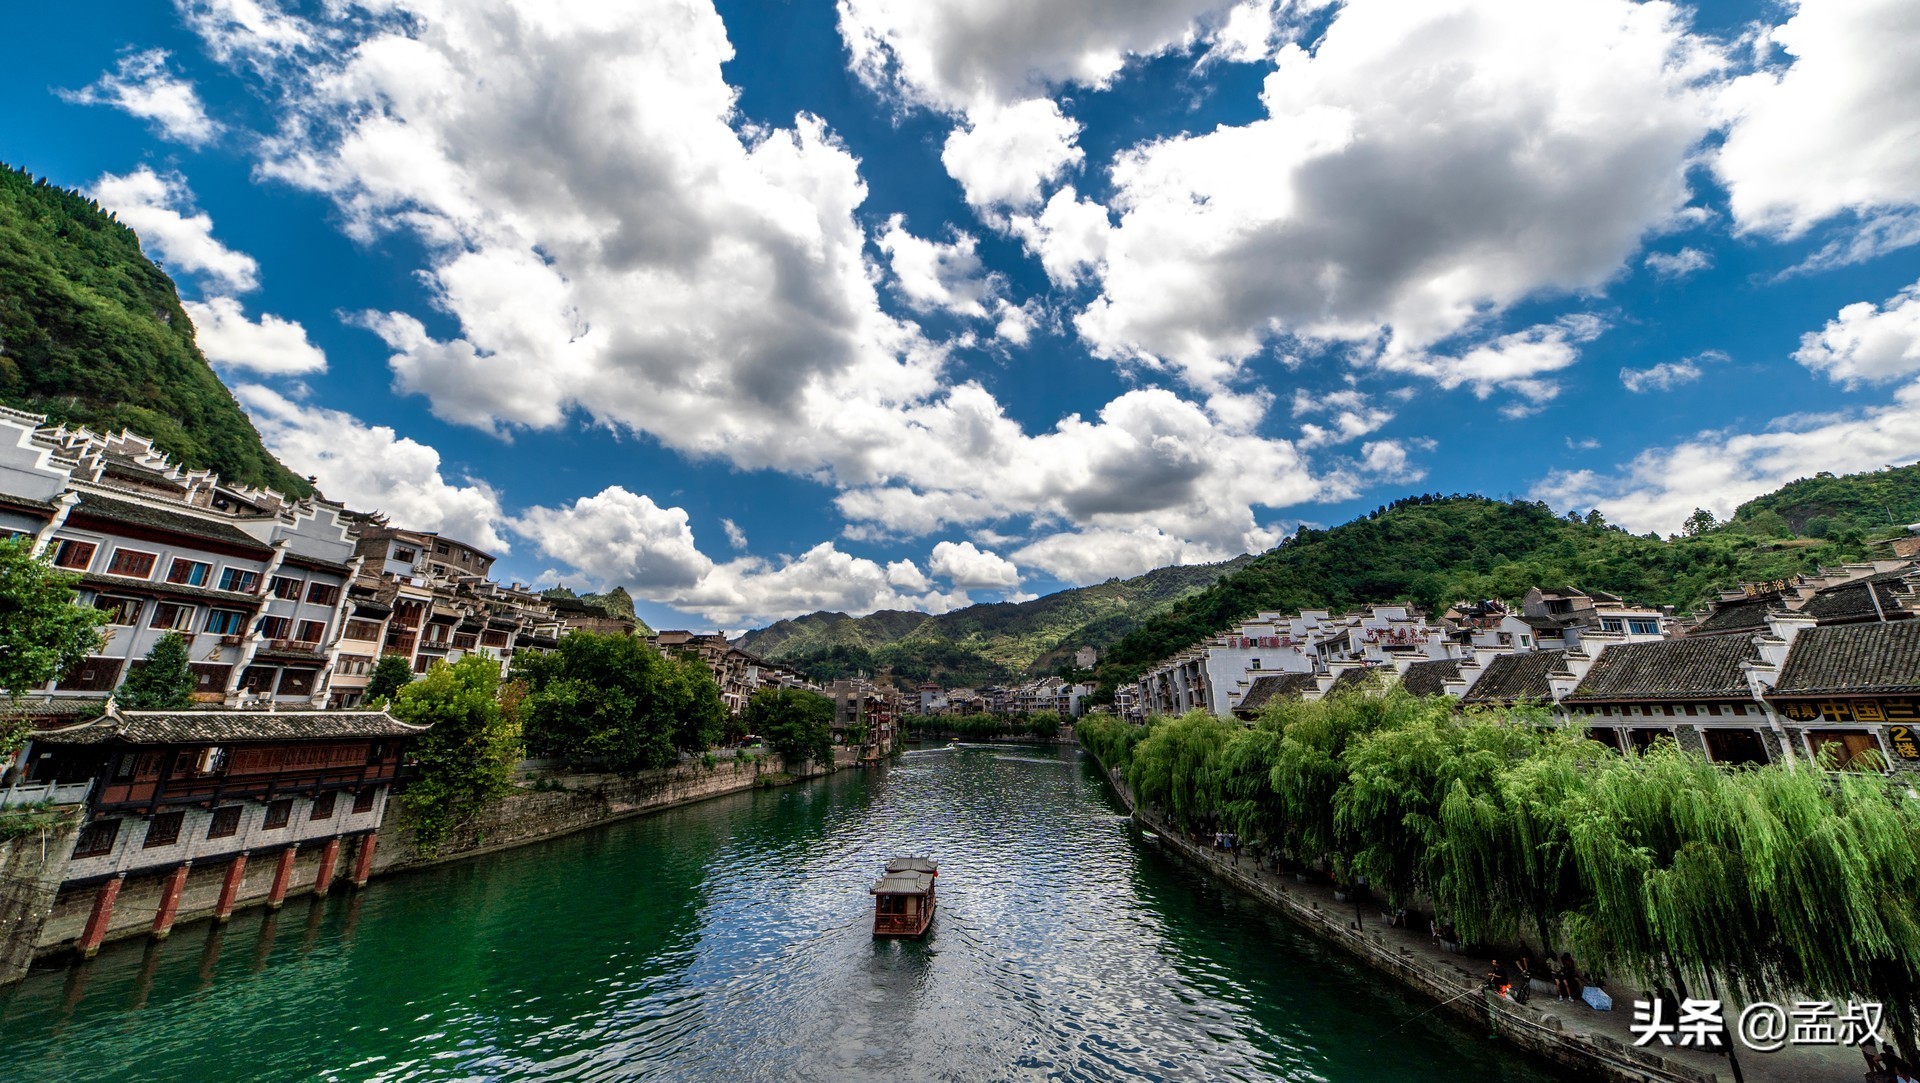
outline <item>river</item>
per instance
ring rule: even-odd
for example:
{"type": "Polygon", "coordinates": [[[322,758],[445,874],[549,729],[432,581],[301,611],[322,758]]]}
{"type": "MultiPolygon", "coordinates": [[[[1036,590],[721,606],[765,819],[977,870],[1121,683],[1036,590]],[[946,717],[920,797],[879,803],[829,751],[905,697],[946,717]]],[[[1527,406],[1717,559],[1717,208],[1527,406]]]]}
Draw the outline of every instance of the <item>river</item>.
{"type": "Polygon", "coordinates": [[[1276,1079],[1338,1083],[1509,1081],[1549,1078],[1542,1068],[1407,995],[1144,841],[1078,750],[1004,746],[910,752],[885,770],[844,772],[815,783],[730,796],[471,861],[390,877],[317,903],[296,897],[280,912],[242,911],[225,927],[182,925],[168,942],[111,944],[90,964],[40,970],[0,996],[0,1039],[7,1081],[838,1079],[1276,1079]],[[874,941],[867,887],[889,856],[914,852],[941,860],[939,916],[926,942],[874,941]]]}

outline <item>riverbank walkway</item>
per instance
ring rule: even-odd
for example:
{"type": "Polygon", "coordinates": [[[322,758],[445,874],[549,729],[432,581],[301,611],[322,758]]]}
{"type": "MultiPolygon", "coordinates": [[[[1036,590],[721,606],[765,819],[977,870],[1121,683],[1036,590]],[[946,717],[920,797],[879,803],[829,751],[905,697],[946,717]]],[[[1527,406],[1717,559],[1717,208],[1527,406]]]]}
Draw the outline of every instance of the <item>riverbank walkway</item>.
{"type": "MultiPolygon", "coordinates": [[[[1392,927],[1376,901],[1362,904],[1356,929],[1355,903],[1337,900],[1330,884],[1299,882],[1296,877],[1265,867],[1243,853],[1237,862],[1230,854],[1210,848],[1210,839],[1182,833],[1157,816],[1136,808],[1136,817],[1187,859],[1274,906],[1317,934],[1346,947],[1379,966],[1385,963],[1443,1001],[1453,995],[1460,1005],[1499,1005],[1478,1011],[1498,1032],[1529,1025],[1540,1029],[1537,1035],[1508,1034],[1522,1046],[1535,1047],[1550,1032],[1589,1039],[1583,1043],[1618,1058],[1618,1078],[1635,1078],[1633,1070],[1656,1070],[1639,1078],[1731,1082],[1735,1078],[1726,1056],[1689,1047],[1659,1045],[1633,1049],[1634,1001],[1651,995],[1625,982],[1609,978],[1605,987],[1613,1002],[1613,1011],[1595,1011],[1581,1001],[1556,1001],[1550,981],[1536,980],[1529,1003],[1521,1006],[1482,989],[1491,956],[1453,953],[1440,947],[1426,930],[1392,927]],[[1675,1070],[1662,1073],[1642,1055],[1649,1053],[1675,1070]]],[[[1771,1053],[1747,1049],[1731,1033],[1738,1009],[1729,1009],[1726,1020],[1744,1083],[1856,1083],[1865,1077],[1866,1064],[1856,1047],[1792,1045],[1771,1053]]],[[[1404,1028],[1399,1021],[1383,1020],[1382,1041],[1404,1028]]],[[[1503,956],[1511,974],[1513,959],[1503,956]]]]}

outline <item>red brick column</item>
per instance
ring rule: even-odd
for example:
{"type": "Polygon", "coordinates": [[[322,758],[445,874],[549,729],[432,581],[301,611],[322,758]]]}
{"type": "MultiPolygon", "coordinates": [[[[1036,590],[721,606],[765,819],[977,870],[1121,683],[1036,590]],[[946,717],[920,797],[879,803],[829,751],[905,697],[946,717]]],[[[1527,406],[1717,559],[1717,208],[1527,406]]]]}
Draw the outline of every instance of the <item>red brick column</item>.
{"type": "Polygon", "coordinates": [[[334,875],[340,847],[340,839],[336,837],[328,841],[322,852],[314,886],[314,894],[322,898],[327,894],[334,875]]]}
{"type": "Polygon", "coordinates": [[[164,884],[151,928],[151,935],[156,939],[164,939],[169,936],[177,914],[179,900],[191,867],[191,861],[183,863],[170,874],[164,884]]]}
{"type": "Polygon", "coordinates": [[[119,876],[102,884],[96,896],[92,910],[83,934],[77,946],[83,958],[91,958],[96,954],[108,930],[116,898],[123,886],[124,876],[119,876]]]}
{"type": "Polygon", "coordinates": [[[296,854],[294,846],[280,852],[274,878],[267,902],[270,908],[277,909],[282,905],[288,886],[296,854]]]}
{"type": "Polygon", "coordinates": [[[238,891],[243,881],[248,858],[244,852],[233,859],[224,877],[214,916],[216,922],[224,922],[228,920],[234,908],[238,891]]]}
{"type": "Polygon", "coordinates": [[[364,887],[370,877],[377,839],[377,834],[370,833],[361,836],[357,848],[352,881],[355,887],[364,887]]]}

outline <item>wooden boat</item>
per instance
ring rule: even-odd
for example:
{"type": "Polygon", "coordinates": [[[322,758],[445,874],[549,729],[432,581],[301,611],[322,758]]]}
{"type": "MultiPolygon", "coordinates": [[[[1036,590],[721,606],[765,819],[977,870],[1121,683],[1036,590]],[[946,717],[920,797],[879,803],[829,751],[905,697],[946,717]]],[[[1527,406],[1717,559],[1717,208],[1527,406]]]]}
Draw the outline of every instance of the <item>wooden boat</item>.
{"type": "Polygon", "coordinates": [[[875,899],[874,937],[908,938],[922,936],[930,926],[936,907],[935,883],[938,873],[937,862],[927,858],[905,857],[890,859],[882,876],[870,890],[875,899]]]}

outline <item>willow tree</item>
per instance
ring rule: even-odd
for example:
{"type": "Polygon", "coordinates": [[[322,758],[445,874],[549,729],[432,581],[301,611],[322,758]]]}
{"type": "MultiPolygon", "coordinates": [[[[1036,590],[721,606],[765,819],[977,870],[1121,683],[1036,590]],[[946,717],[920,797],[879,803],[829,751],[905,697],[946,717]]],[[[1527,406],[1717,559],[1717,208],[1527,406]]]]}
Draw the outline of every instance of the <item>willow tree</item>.
{"type": "Polygon", "coordinates": [[[1214,758],[1236,730],[1207,711],[1197,709],[1158,725],[1133,748],[1127,779],[1139,800],[1166,808],[1179,823],[1192,826],[1210,822],[1217,814],[1217,803],[1213,789],[1214,758]]]}
{"type": "Polygon", "coordinates": [[[1285,814],[1273,786],[1272,769],[1278,757],[1281,735],[1276,726],[1262,723],[1235,733],[1219,751],[1214,764],[1213,789],[1221,821],[1229,830],[1252,841],[1269,844],[1279,839],[1285,814]]]}
{"type": "Polygon", "coordinates": [[[1349,744],[1404,717],[1416,698],[1397,692],[1381,697],[1348,694],[1314,702],[1288,701],[1268,708],[1261,718],[1279,729],[1280,740],[1270,778],[1281,820],[1275,827],[1282,846],[1296,858],[1307,861],[1332,860],[1339,866],[1346,864],[1338,849],[1335,797],[1348,778],[1344,758],[1349,744]]]}

